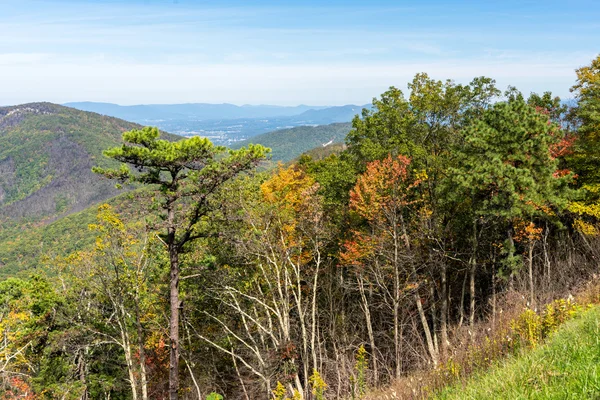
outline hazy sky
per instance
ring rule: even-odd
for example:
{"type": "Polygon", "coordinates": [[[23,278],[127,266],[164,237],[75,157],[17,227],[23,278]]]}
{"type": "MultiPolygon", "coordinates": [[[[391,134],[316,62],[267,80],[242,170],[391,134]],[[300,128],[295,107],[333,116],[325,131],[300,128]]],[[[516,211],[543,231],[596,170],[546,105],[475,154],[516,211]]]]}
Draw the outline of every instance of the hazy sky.
{"type": "Polygon", "coordinates": [[[103,101],[123,104],[188,102],[333,105],[366,103],[392,85],[403,89],[415,73],[423,71],[436,78],[467,82],[476,76],[485,75],[495,78],[503,88],[512,83],[524,92],[550,90],[566,98],[574,79],[574,69],[588,63],[600,50],[600,1],[537,1],[489,0],[467,1],[282,1],[171,1],[0,0],[0,104],[7,105],[35,101],[103,101]]]}

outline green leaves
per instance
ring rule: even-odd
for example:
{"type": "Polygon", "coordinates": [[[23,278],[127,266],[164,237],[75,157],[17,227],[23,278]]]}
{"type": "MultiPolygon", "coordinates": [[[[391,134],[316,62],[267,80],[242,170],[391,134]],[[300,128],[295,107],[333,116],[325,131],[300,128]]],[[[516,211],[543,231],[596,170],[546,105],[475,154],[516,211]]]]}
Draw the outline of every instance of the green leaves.
{"type": "Polygon", "coordinates": [[[520,99],[504,103],[498,103],[484,113],[482,119],[477,120],[463,131],[465,145],[459,152],[458,165],[450,169],[451,181],[463,189],[455,194],[474,199],[476,214],[483,215],[494,215],[509,218],[525,215],[548,213],[549,206],[561,209],[566,206],[567,186],[572,180],[572,173],[557,177],[558,160],[552,157],[551,145],[559,141],[558,127],[550,122],[547,116],[540,113],[520,99]]]}

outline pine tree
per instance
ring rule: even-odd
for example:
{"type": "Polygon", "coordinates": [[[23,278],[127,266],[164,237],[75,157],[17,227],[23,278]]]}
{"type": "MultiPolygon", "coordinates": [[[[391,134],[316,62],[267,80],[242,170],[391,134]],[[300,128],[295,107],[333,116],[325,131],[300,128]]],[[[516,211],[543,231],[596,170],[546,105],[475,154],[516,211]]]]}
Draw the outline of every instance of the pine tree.
{"type": "Polygon", "coordinates": [[[206,235],[199,225],[206,216],[219,205],[212,203],[212,197],[224,183],[243,172],[252,169],[269,151],[260,145],[254,145],[234,151],[228,150],[221,146],[215,146],[206,138],[194,137],[174,142],[159,139],[160,133],[157,128],[146,127],[140,130],[133,130],[123,134],[124,144],[120,147],[111,148],[104,152],[105,156],[124,163],[120,169],[106,169],[95,167],[93,171],[111,179],[116,179],[122,182],[137,182],[149,186],[155,193],[159,206],[163,210],[162,238],[168,250],[170,265],[170,346],[169,387],[170,400],[178,399],[179,381],[179,315],[181,306],[179,296],[180,266],[180,255],[187,244],[206,235]],[[132,171],[131,166],[138,172],[132,171]]]}

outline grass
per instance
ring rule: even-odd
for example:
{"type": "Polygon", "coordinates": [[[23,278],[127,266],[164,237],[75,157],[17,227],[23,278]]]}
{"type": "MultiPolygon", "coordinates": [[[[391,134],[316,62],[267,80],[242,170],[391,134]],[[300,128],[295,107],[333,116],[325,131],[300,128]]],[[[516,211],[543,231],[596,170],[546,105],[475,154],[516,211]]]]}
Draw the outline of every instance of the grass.
{"type": "Polygon", "coordinates": [[[437,395],[437,399],[568,399],[600,399],[600,307],[596,306],[572,320],[565,323],[558,331],[551,335],[543,345],[500,362],[496,367],[469,380],[464,384],[457,384],[446,389],[437,395]]]}

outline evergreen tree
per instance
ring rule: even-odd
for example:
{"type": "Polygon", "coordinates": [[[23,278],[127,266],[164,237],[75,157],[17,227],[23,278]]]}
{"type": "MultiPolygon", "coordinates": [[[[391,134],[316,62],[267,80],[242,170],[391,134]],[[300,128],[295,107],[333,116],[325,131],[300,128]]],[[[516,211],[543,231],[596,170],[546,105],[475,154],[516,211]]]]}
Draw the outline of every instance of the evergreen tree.
{"type": "MultiPolygon", "coordinates": [[[[552,154],[553,146],[562,140],[559,126],[550,122],[547,115],[528,105],[521,96],[516,96],[507,102],[496,104],[483,114],[482,118],[476,121],[464,130],[464,147],[458,151],[459,157],[457,166],[450,169],[450,184],[459,190],[451,190],[459,201],[470,200],[473,225],[473,241],[477,240],[477,229],[480,225],[493,222],[505,232],[507,240],[504,246],[506,253],[505,264],[511,277],[519,265],[514,255],[513,224],[520,219],[530,220],[535,217],[548,216],[553,210],[562,209],[567,205],[569,191],[568,185],[572,180],[572,174],[558,170],[559,160],[552,154]]],[[[473,243],[473,247],[477,248],[477,243],[473,243]]]]}
{"type": "Polygon", "coordinates": [[[268,150],[258,144],[237,150],[227,150],[221,146],[215,146],[206,138],[194,137],[174,142],[159,139],[160,133],[157,128],[146,127],[140,130],[133,130],[123,134],[124,145],[109,149],[103,153],[108,157],[124,163],[120,169],[104,169],[96,166],[93,171],[111,179],[117,179],[122,182],[137,182],[149,186],[155,193],[159,206],[163,212],[162,238],[168,250],[170,265],[170,344],[169,393],[171,400],[178,399],[179,381],[179,316],[181,305],[179,297],[180,265],[180,255],[187,244],[208,234],[201,228],[201,223],[218,205],[212,201],[214,195],[223,184],[241,173],[251,169],[266,156],[268,150]],[[131,165],[137,172],[132,171],[131,165]]]}

